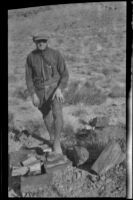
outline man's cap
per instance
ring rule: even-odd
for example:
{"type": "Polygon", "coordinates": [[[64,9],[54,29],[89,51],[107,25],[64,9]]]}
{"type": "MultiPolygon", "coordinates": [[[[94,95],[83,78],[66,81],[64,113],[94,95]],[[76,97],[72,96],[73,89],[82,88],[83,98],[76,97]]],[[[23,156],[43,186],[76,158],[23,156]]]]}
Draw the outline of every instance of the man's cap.
{"type": "Polygon", "coordinates": [[[33,42],[38,42],[36,41],[42,40],[47,41],[49,39],[48,35],[44,34],[40,34],[33,36],[33,42]]]}

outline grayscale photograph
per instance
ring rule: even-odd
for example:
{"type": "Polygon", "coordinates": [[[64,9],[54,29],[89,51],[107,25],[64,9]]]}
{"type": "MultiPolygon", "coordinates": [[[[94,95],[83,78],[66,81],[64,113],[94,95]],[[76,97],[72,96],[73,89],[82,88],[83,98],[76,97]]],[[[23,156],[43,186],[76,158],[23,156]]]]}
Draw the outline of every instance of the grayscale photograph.
{"type": "Polygon", "coordinates": [[[14,9],[8,9],[8,197],[38,197],[42,198],[51,197],[60,198],[69,197],[118,197],[120,198],[127,197],[127,174],[126,111],[126,8],[127,4],[123,1],[113,1],[111,2],[94,2],[47,5],[14,9]]]}

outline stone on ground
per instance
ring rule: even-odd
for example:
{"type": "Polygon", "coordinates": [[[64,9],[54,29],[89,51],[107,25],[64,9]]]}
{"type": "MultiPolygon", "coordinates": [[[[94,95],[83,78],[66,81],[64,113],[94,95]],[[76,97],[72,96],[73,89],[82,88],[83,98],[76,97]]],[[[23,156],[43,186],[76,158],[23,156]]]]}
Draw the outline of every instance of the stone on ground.
{"type": "Polygon", "coordinates": [[[73,163],[75,166],[78,166],[83,164],[87,161],[89,157],[89,153],[87,149],[86,148],[81,146],[75,145],[74,147],[70,148],[68,148],[67,153],[66,153],[68,157],[73,163]]]}

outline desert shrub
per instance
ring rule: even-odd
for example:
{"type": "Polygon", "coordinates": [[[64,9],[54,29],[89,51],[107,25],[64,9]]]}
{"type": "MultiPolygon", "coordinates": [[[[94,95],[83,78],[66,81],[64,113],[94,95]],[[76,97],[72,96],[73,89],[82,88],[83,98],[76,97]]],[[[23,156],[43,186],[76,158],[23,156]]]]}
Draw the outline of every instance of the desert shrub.
{"type": "Polygon", "coordinates": [[[116,98],[121,97],[125,97],[126,95],[126,89],[123,87],[118,86],[114,86],[111,90],[110,94],[109,92],[109,97],[116,98]]]}
{"type": "Polygon", "coordinates": [[[23,88],[24,87],[19,87],[15,90],[14,95],[14,96],[23,100],[27,100],[27,99],[29,95],[28,90],[23,88]]]}
{"type": "Polygon", "coordinates": [[[76,134],[76,137],[79,145],[82,145],[86,147],[96,145],[96,146],[99,145],[103,146],[108,143],[109,139],[109,136],[105,134],[105,132],[100,131],[96,131],[84,129],[79,129],[76,134]]]}
{"type": "Polygon", "coordinates": [[[102,103],[106,100],[106,95],[104,94],[98,89],[96,87],[94,84],[89,84],[91,83],[87,82],[79,89],[78,88],[78,84],[76,84],[72,86],[68,89],[67,94],[65,96],[66,102],[69,104],[76,105],[76,104],[81,102],[82,103],[89,105],[96,105],[94,104],[98,105],[102,103]]]}
{"type": "Polygon", "coordinates": [[[87,112],[85,109],[80,109],[82,108],[79,109],[72,114],[74,116],[78,116],[78,117],[83,114],[83,115],[88,113],[87,112]]]}
{"type": "Polygon", "coordinates": [[[66,55],[65,56],[66,61],[76,63],[74,62],[78,62],[79,58],[77,57],[75,56],[77,55],[71,55],[73,54],[69,55],[68,54],[66,55]]]}
{"type": "Polygon", "coordinates": [[[87,63],[87,65],[90,61],[90,59],[85,57],[84,59],[84,63],[87,63]]]}
{"type": "Polygon", "coordinates": [[[70,125],[68,125],[63,128],[62,138],[61,136],[62,145],[62,149],[64,152],[65,153],[67,148],[70,146],[72,146],[76,144],[75,132],[74,131],[72,126],[70,125]]]}
{"type": "Polygon", "coordinates": [[[104,68],[103,67],[102,72],[105,76],[110,75],[112,70],[108,68],[104,68]]]}
{"type": "Polygon", "coordinates": [[[89,71],[88,70],[87,75],[91,75],[93,73],[89,71]]]}
{"type": "Polygon", "coordinates": [[[40,136],[43,134],[44,134],[45,130],[46,132],[47,130],[43,121],[44,120],[28,120],[25,124],[25,126],[24,126],[27,131],[32,134],[34,134],[40,136]]]}
{"type": "Polygon", "coordinates": [[[67,103],[71,104],[73,99],[73,97],[77,89],[80,82],[81,81],[74,81],[76,82],[72,82],[68,87],[68,90],[66,91],[64,95],[66,102],[67,103]]]}
{"type": "Polygon", "coordinates": [[[86,72],[85,71],[81,71],[80,74],[86,74],[86,72]]]}
{"type": "Polygon", "coordinates": [[[64,135],[73,135],[74,133],[73,127],[70,125],[66,125],[68,126],[64,127],[63,131],[64,135]]]}
{"type": "Polygon", "coordinates": [[[32,8],[28,8],[24,9],[26,8],[20,10],[20,9],[13,11],[15,10],[9,11],[8,16],[10,18],[18,17],[16,18],[20,19],[27,18],[27,17],[31,17],[38,14],[40,12],[48,11],[52,9],[52,7],[50,6],[42,6],[44,7],[32,8]]]}
{"type": "Polygon", "coordinates": [[[114,71],[112,72],[119,73],[121,70],[119,68],[114,67],[112,70],[114,71]]]}
{"type": "Polygon", "coordinates": [[[60,46],[63,42],[63,39],[59,38],[58,37],[57,41],[60,46]]]}
{"type": "Polygon", "coordinates": [[[21,148],[22,145],[20,141],[16,141],[15,138],[15,134],[13,132],[9,131],[8,134],[8,152],[11,152],[9,153],[17,151],[21,148]]]}

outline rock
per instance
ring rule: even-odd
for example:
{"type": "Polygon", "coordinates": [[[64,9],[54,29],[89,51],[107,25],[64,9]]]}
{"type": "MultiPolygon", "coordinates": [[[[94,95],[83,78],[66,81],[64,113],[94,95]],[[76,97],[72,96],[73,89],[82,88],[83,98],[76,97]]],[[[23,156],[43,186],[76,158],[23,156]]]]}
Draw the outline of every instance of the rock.
{"type": "Polygon", "coordinates": [[[44,148],[40,147],[44,150],[42,151],[46,153],[47,151],[47,153],[52,152],[52,149],[50,147],[44,148]]]}
{"type": "Polygon", "coordinates": [[[115,166],[115,165],[120,163],[121,161],[120,157],[124,155],[123,154],[121,150],[120,145],[116,142],[112,142],[108,144],[102,152],[98,158],[92,166],[91,169],[95,171],[96,172],[101,175],[102,174],[103,174],[111,168],[115,166]]]}
{"type": "Polygon", "coordinates": [[[74,146],[73,149],[73,154],[74,164],[77,166],[81,165],[87,161],[89,157],[89,153],[86,148],[79,146],[74,146]]]}
{"type": "Polygon", "coordinates": [[[13,197],[11,198],[19,197],[12,188],[11,190],[8,191],[8,197],[13,197]]]}
{"type": "Polygon", "coordinates": [[[84,164],[88,159],[89,158],[89,154],[88,150],[84,147],[79,145],[75,145],[77,146],[74,146],[72,152],[70,152],[71,154],[71,160],[72,160],[74,165],[77,166],[84,164]]]}

